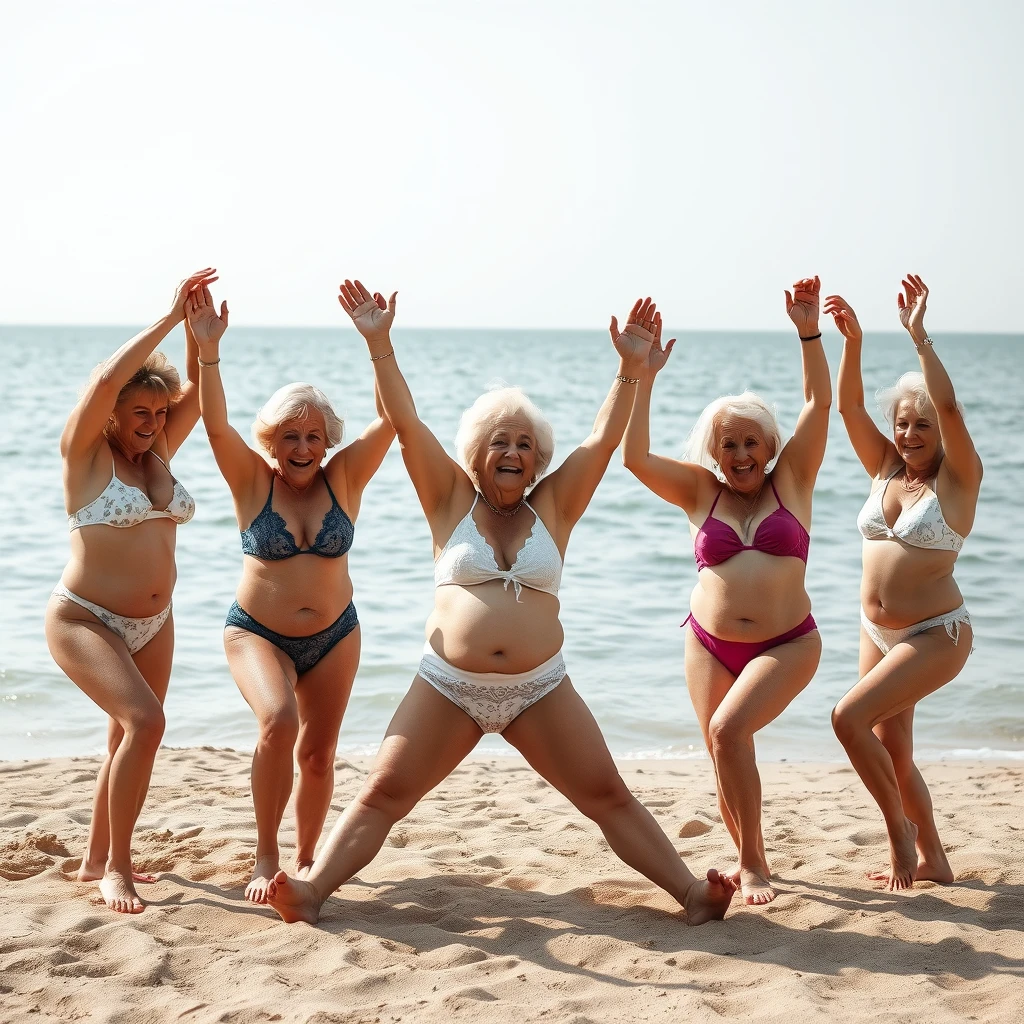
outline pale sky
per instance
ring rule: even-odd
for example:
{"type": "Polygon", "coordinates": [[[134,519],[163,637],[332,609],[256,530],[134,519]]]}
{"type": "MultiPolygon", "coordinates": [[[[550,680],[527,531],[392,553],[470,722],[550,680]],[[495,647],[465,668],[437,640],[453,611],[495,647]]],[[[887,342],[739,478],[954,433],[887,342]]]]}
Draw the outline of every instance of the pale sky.
{"type": "Polygon", "coordinates": [[[214,297],[228,299],[234,324],[315,325],[341,323],[335,288],[343,276],[359,276],[374,289],[399,289],[399,322],[407,326],[603,327],[639,294],[652,294],[676,329],[784,329],[783,288],[799,275],[820,273],[825,291],[844,294],[868,329],[898,329],[894,301],[901,274],[920,272],[933,291],[928,322],[931,331],[1024,331],[1021,295],[1024,161],[1024,5],[1016,0],[852,2],[513,2],[127,2],[4,4],[0,59],[0,322],[143,324],[161,315],[179,278],[209,263],[222,272],[214,297]]]}

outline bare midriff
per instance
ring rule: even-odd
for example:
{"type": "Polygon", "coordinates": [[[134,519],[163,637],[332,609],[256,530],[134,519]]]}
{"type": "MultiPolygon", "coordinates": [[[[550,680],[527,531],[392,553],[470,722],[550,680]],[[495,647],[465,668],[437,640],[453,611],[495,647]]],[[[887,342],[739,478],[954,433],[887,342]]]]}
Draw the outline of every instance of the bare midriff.
{"type": "Polygon", "coordinates": [[[334,623],[352,600],[353,587],[349,572],[347,554],[337,558],[326,558],[305,552],[286,559],[265,561],[246,555],[243,559],[243,574],[236,593],[236,600],[242,609],[267,628],[287,636],[308,636],[326,629],[334,623]]]}
{"type": "Polygon", "coordinates": [[[167,518],[149,520],[132,527],[118,528],[103,524],[91,524],[73,531],[70,538],[71,557],[62,575],[62,582],[71,592],[116,614],[134,618],[154,616],[164,610],[170,602],[176,579],[175,552],[177,523],[167,518]]]}
{"type": "Polygon", "coordinates": [[[861,602],[866,617],[877,625],[895,629],[904,628],[959,608],[964,601],[953,575],[957,552],[916,548],[896,539],[864,540],[863,547],[863,572],[861,590],[861,602]]]}
{"type": "Polygon", "coordinates": [[[741,642],[760,642],[783,634],[801,624],[810,612],[810,603],[804,584],[806,564],[798,557],[770,555],[760,551],[745,550],[718,565],[700,570],[690,601],[691,613],[705,631],[720,639],[741,642]]]}
{"type": "Polygon", "coordinates": [[[558,617],[560,604],[556,596],[524,587],[517,602],[513,583],[506,590],[502,580],[497,579],[471,586],[443,585],[435,589],[435,607],[426,623],[426,637],[434,651],[453,666],[469,672],[521,673],[529,671],[553,657],[562,648],[564,636],[558,617]]]}

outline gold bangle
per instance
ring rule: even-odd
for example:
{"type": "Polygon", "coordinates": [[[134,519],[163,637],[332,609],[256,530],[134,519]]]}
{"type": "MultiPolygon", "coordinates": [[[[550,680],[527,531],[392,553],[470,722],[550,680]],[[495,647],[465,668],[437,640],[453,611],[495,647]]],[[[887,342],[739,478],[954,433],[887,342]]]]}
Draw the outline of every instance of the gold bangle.
{"type": "Polygon", "coordinates": [[[198,361],[201,367],[207,367],[212,366],[217,364],[221,361],[219,356],[216,360],[205,362],[200,358],[198,361]]]}
{"type": "Polygon", "coordinates": [[[372,356],[370,357],[370,361],[377,361],[385,359],[395,354],[393,349],[383,354],[372,356]]]}
{"type": "Polygon", "coordinates": [[[630,378],[623,375],[616,375],[615,379],[624,383],[629,384],[637,384],[640,382],[640,378],[630,378]]]}

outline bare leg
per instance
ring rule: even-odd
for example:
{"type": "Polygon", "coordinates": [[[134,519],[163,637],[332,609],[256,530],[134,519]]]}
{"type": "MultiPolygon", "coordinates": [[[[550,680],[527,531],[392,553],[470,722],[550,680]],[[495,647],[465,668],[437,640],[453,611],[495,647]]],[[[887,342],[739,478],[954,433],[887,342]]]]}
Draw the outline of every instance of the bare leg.
{"type": "Polygon", "coordinates": [[[316,923],[322,906],[331,893],[369,863],[379,851],[391,829],[427,793],[447,777],[477,744],[483,732],[469,716],[417,675],[391,721],[372,770],[358,795],[339,818],[305,880],[292,879],[280,870],[268,894],[268,901],[285,921],[316,923]]]}
{"type": "Polygon", "coordinates": [[[711,868],[705,879],[698,879],[692,874],[650,812],[634,797],[621,779],[593,715],[566,677],[559,686],[517,717],[502,734],[538,772],[587,816],[598,824],[612,849],[622,860],[669,893],[686,909],[688,923],[696,924],[724,916],[736,888],[732,881],[711,868]]]}
{"type": "Polygon", "coordinates": [[[235,627],[225,629],[224,641],[229,667],[238,688],[256,716],[260,732],[253,758],[251,781],[257,829],[256,861],[251,879],[245,890],[245,898],[253,903],[266,904],[267,889],[280,866],[278,834],[293,782],[293,752],[299,729],[297,704],[294,692],[296,681],[294,666],[286,655],[266,639],[235,627]]]}
{"type": "MultiPolygon", "coordinates": [[[[893,759],[882,740],[873,731],[876,726],[913,707],[920,699],[944,685],[960,672],[971,650],[973,631],[969,625],[961,624],[958,643],[954,644],[941,625],[898,644],[845,695],[833,711],[833,726],[855,769],[881,810],[889,837],[891,869],[886,878],[888,890],[910,889],[916,876],[918,826],[906,813],[893,759]]],[[[913,801],[913,788],[908,778],[908,794],[913,801]]]]}
{"type": "Polygon", "coordinates": [[[295,804],[297,842],[296,857],[296,874],[303,878],[313,863],[316,844],[321,835],[334,789],[334,759],[342,720],[347,706],[359,660],[360,648],[360,632],[358,627],[338,643],[315,667],[299,678],[295,691],[299,720],[297,755],[299,775],[295,804]]]}
{"type": "Polygon", "coordinates": [[[776,898],[764,857],[761,827],[761,783],[753,752],[753,735],[776,718],[809,683],[818,665],[821,643],[818,633],[814,631],[764,653],[747,664],[712,716],[709,727],[712,753],[725,799],[733,814],[739,831],[740,879],[746,904],[764,904],[776,898]]]}
{"type": "MultiPolygon", "coordinates": [[[[99,889],[109,909],[124,913],[137,913],[145,909],[132,881],[131,838],[134,824],[146,795],[154,761],[165,727],[162,705],[120,639],[88,611],[65,599],[51,596],[46,615],[46,632],[49,649],[57,664],[82,691],[118,723],[124,734],[110,759],[106,778],[109,849],[99,889]]],[[[173,641],[171,620],[149,644],[165,644],[168,664],[173,641]]]]}

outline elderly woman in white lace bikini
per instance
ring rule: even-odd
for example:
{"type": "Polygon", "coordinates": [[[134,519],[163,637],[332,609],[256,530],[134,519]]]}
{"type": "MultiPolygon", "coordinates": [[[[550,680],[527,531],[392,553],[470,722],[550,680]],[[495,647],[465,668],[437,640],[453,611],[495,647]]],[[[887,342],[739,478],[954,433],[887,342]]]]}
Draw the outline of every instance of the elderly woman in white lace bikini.
{"type": "Polygon", "coordinates": [[[862,332],[852,308],[839,296],[828,297],[825,311],[832,314],[845,340],[838,381],[839,409],[856,453],[872,479],[872,490],[857,520],[864,539],[859,681],[834,708],[833,725],[857,772],[882,811],[889,837],[890,867],[869,876],[893,890],[910,888],[917,878],[950,883],[954,878],[936,829],[929,790],[913,760],[913,717],[917,702],[959,675],[972,648],[971,620],[953,575],[955,562],[974,521],[983,468],[969,434],[952,383],[923,326],[928,291],[920,277],[909,275],[898,298],[899,318],[914,342],[922,372],[909,372],[877,396],[893,433],[892,441],[878,430],[865,407],[860,364],[862,332]]]}
{"type": "Polygon", "coordinates": [[[178,374],[156,347],[185,316],[184,305],[191,292],[216,279],[210,267],[180,283],[169,313],[120,348],[93,372],[84,394],[69,417],[60,440],[64,474],[64,494],[71,533],[71,557],[46,608],[46,637],[52,657],[71,680],[109,716],[107,755],[98,776],[87,848],[78,873],[79,881],[97,880],[106,905],[117,912],[138,913],[144,908],[133,883],[156,879],[132,870],[131,836],[147,792],[154,759],[164,730],[163,702],[169,682],[174,639],[170,600],[176,577],[175,556],[176,527],[191,520],[195,502],[170,470],[168,462],[190,433],[199,418],[197,345],[186,325],[188,382],[182,388],[178,374]]]}
{"type": "Polygon", "coordinates": [[[464,415],[457,439],[459,462],[452,460],[419,416],[399,367],[390,335],[396,303],[346,280],[339,299],[366,340],[386,414],[398,432],[406,465],[430,526],[435,554],[435,607],[426,625],[426,642],[417,675],[392,720],[366,783],[341,817],[304,880],[278,873],[267,897],[284,920],[316,922],[325,899],[376,855],[393,825],[467,756],[485,732],[500,732],[542,776],[599,825],[617,856],[677,898],[692,925],[723,916],[736,889],[733,882],[712,869],[700,880],[689,871],[651,814],[634,798],[620,778],[596,722],[566,675],[557,595],[564,554],[572,529],[586,508],[626,427],[640,367],[654,338],[661,335],[660,317],[650,300],[638,301],[622,334],[613,317],[610,331],[620,366],[591,434],[556,470],[539,481],[553,454],[552,428],[519,388],[504,388],[483,395],[464,415]]]}

